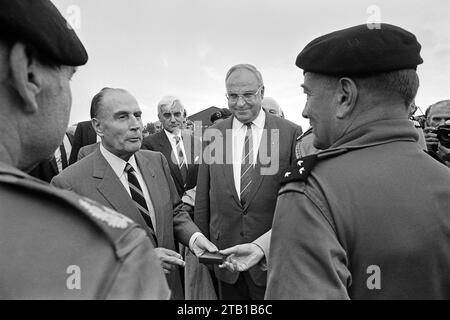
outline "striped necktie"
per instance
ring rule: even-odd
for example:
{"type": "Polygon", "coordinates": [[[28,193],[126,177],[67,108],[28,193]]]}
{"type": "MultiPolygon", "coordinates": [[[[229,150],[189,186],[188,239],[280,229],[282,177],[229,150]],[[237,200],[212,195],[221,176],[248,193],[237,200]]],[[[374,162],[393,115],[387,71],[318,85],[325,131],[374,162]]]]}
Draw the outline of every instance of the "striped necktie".
{"type": "MultiPolygon", "coordinates": [[[[152,222],[150,217],[150,213],[140,185],[136,176],[136,172],[131,164],[127,163],[125,169],[128,176],[128,180],[132,199],[145,221],[148,226],[153,232],[155,235],[155,230],[152,222]]],[[[155,243],[157,243],[156,237],[154,236],[155,243]]]]}
{"type": "Polygon", "coordinates": [[[253,160],[253,145],[252,126],[251,128],[252,123],[245,124],[247,128],[244,142],[244,146],[242,156],[241,168],[240,189],[240,200],[243,207],[246,203],[251,189],[252,180],[254,171],[253,160]]]}
{"type": "Polygon", "coordinates": [[[186,187],[187,170],[187,166],[186,162],[181,146],[182,141],[180,137],[178,136],[174,136],[174,138],[176,142],[176,150],[178,159],[179,167],[182,176],[184,188],[186,187]]]}

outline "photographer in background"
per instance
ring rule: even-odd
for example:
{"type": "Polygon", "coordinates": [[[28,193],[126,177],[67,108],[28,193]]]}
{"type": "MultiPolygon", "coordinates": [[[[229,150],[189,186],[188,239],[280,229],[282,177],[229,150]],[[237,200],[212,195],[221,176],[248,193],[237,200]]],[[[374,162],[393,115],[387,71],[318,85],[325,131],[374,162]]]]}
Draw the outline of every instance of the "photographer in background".
{"type": "Polygon", "coordinates": [[[423,115],[418,116],[414,116],[414,115],[418,109],[420,109],[415,103],[415,99],[411,104],[409,108],[409,113],[408,117],[413,123],[419,135],[418,143],[423,150],[427,151],[427,147],[423,130],[426,125],[426,117],[423,115]]]}
{"type": "Polygon", "coordinates": [[[424,128],[426,144],[430,155],[431,155],[436,159],[450,167],[450,100],[444,100],[431,105],[426,111],[426,127],[424,128]]]}

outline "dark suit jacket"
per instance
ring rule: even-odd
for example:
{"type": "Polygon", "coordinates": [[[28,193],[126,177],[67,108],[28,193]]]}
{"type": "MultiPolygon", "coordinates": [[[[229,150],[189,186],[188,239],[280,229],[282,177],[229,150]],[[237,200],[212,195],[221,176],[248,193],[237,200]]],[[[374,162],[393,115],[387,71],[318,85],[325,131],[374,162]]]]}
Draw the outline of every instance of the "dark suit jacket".
{"type": "MultiPolygon", "coordinates": [[[[255,169],[252,186],[248,201],[244,207],[241,205],[234,182],[232,161],[208,164],[207,162],[200,165],[197,186],[194,217],[196,223],[204,234],[220,249],[224,249],[239,244],[252,242],[271,229],[278,192],[281,177],[295,160],[295,142],[301,131],[299,127],[291,122],[266,113],[265,128],[268,133],[266,140],[263,135],[258,153],[258,159],[255,169]],[[261,169],[274,167],[273,174],[261,175],[261,169]],[[263,166],[264,154],[269,155],[270,163],[263,166]]],[[[224,148],[229,144],[228,148],[224,151],[222,162],[232,157],[226,151],[231,151],[231,144],[226,135],[226,130],[230,130],[230,138],[231,134],[233,116],[213,126],[206,131],[204,139],[206,145],[213,131],[222,133],[224,140],[224,148]]],[[[225,282],[231,284],[236,283],[239,274],[215,267],[216,277],[225,282]]],[[[248,270],[255,283],[260,286],[265,286],[267,273],[262,271],[258,265],[248,270]]],[[[204,155],[207,161],[209,152],[205,148],[204,155]]]]}
{"type": "Polygon", "coordinates": [[[74,135],[71,154],[70,155],[69,164],[74,164],[77,160],[79,150],[84,146],[96,143],[97,141],[97,136],[95,131],[92,126],[91,121],[83,121],[78,124],[74,135]]]}
{"type": "MultiPolygon", "coordinates": [[[[140,151],[135,154],[137,164],[145,181],[155,210],[156,222],[156,234],[159,246],[176,251],[174,237],[180,242],[187,246],[193,233],[199,231],[183,207],[170,174],[169,168],[166,160],[161,153],[146,151],[140,151]]],[[[129,217],[143,227],[150,236],[152,232],[145,222],[139,211],[117,176],[101,153],[98,147],[93,153],[69,167],[52,180],[52,184],[63,189],[68,189],[97,201],[129,217]]],[[[175,299],[181,299],[183,295],[179,274],[175,271],[168,275],[168,281],[175,299]]]]}
{"type": "Polygon", "coordinates": [[[161,152],[166,158],[169,164],[171,174],[176,186],[179,196],[182,197],[185,191],[189,190],[195,187],[197,182],[198,164],[201,154],[201,142],[190,135],[182,135],[187,159],[186,160],[188,167],[186,186],[184,186],[181,173],[177,163],[176,158],[173,158],[174,161],[170,160],[175,156],[168,138],[164,130],[149,136],[144,139],[142,145],[142,149],[161,152]]]}
{"type": "MultiPolygon", "coordinates": [[[[35,167],[29,172],[30,175],[41,180],[46,182],[50,182],[54,176],[58,175],[59,173],[58,167],[56,161],[54,154],[51,159],[42,161],[35,167]]],[[[70,135],[66,133],[66,135],[68,138],[70,143],[73,144],[73,143],[72,139],[70,135]]]]}

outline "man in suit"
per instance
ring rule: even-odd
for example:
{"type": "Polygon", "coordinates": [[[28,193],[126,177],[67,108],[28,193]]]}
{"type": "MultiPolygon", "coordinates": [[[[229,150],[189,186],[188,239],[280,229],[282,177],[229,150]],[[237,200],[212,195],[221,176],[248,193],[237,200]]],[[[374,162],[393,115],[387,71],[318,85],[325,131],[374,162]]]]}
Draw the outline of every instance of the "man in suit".
{"type": "Polygon", "coordinates": [[[193,136],[184,133],[182,129],[186,113],[183,105],[179,99],[173,96],[165,96],[158,104],[158,116],[163,128],[160,132],[151,135],[145,138],[142,144],[143,149],[161,152],[165,156],[169,163],[170,171],[180,197],[182,197],[186,191],[192,189],[196,186],[198,170],[198,163],[201,153],[201,142],[193,136]]]}
{"type": "MultiPolygon", "coordinates": [[[[71,165],[77,161],[78,155],[79,150],[83,147],[98,142],[97,134],[92,126],[91,121],[83,121],[78,124],[74,135],[72,149],[69,161],[69,165],[71,165]]],[[[92,120],[92,113],[91,118],[92,120]]]]}
{"type": "Polygon", "coordinates": [[[175,250],[175,239],[187,246],[198,255],[205,250],[214,252],[218,249],[202,235],[185,210],[171,178],[167,162],[161,153],[149,151],[140,151],[143,127],[140,108],[135,98],[123,89],[104,88],[94,97],[91,112],[93,116],[93,126],[102,140],[100,146],[91,154],[68,168],[52,180],[52,184],[58,187],[72,190],[91,198],[124,214],[141,225],[155,245],[157,254],[166,273],[169,285],[175,299],[183,299],[178,266],[184,267],[184,262],[181,257],[175,250]]]}
{"type": "MultiPolygon", "coordinates": [[[[241,64],[231,68],[226,77],[226,83],[228,104],[233,116],[209,128],[205,133],[204,163],[200,164],[194,215],[196,223],[205,235],[221,249],[239,245],[238,249],[245,249],[245,255],[241,257],[242,251],[230,249],[229,265],[233,263],[233,259],[251,259],[251,261],[263,262],[270,240],[270,232],[281,175],[295,159],[295,142],[300,133],[299,127],[295,124],[262,111],[261,102],[264,96],[264,84],[260,73],[253,65],[241,64]]],[[[240,273],[234,273],[224,268],[215,268],[215,274],[220,281],[220,294],[223,299],[263,299],[266,282],[266,272],[257,265],[240,273]]]]}
{"type": "Polygon", "coordinates": [[[50,160],[45,160],[41,162],[29,172],[30,175],[46,182],[50,182],[54,176],[58,175],[61,171],[68,167],[69,163],[68,159],[70,155],[72,146],[71,136],[67,132],[64,136],[63,141],[59,147],[55,151],[50,160]]]}

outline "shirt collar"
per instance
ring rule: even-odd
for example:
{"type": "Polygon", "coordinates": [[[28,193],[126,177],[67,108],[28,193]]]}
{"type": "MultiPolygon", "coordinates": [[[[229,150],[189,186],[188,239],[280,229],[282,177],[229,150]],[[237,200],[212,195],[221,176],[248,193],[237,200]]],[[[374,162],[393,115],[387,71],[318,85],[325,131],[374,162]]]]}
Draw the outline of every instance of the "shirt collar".
{"type": "Polygon", "coordinates": [[[174,142],[175,144],[175,140],[174,137],[177,136],[181,139],[182,138],[181,135],[181,129],[176,136],[175,134],[174,134],[170,132],[165,129],[164,130],[164,131],[166,134],[170,142],[174,142]]]}
{"type": "Polygon", "coordinates": [[[136,155],[132,155],[128,161],[129,162],[127,162],[113,154],[104,147],[103,144],[100,144],[100,151],[105,158],[108,163],[119,178],[120,178],[122,174],[123,174],[127,163],[130,163],[137,172],[138,169],[136,161],[135,156],[136,155]]]}
{"type": "MultiPolygon", "coordinates": [[[[254,126],[259,129],[264,129],[265,122],[266,118],[266,115],[262,107],[258,115],[252,122],[254,126]]],[[[238,130],[240,130],[245,124],[241,122],[235,117],[233,117],[233,128],[235,128],[238,130]]]]}

